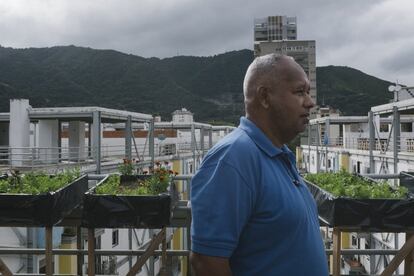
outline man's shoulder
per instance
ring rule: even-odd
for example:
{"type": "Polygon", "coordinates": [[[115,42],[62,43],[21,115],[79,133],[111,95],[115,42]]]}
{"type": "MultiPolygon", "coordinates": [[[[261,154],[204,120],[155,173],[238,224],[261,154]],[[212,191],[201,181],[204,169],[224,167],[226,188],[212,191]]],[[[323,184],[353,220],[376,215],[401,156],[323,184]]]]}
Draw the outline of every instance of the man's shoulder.
{"type": "Polygon", "coordinates": [[[210,149],[206,156],[204,161],[208,163],[216,163],[220,161],[223,161],[231,164],[238,163],[244,159],[256,155],[256,151],[259,150],[252,139],[247,135],[245,131],[239,128],[237,128],[231,133],[226,136],[210,149]]]}

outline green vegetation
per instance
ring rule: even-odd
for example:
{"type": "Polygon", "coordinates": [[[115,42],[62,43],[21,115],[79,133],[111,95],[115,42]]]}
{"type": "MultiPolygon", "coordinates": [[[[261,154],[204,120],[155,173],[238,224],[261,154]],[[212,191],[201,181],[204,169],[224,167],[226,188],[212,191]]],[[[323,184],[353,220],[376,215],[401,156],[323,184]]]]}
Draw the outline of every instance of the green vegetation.
{"type": "Polygon", "coordinates": [[[373,106],[388,103],[393,96],[392,93],[388,93],[388,87],[391,83],[366,74],[358,70],[348,67],[338,66],[317,67],[317,97],[319,105],[329,105],[342,111],[344,115],[366,115],[372,105],[373,106]]]}
{"type": "MultiPolygon", "coordinates": [[[[167,169],[159,163],[157,161],[155,170],[150,170],[150,174],[142,179],[139,179],[133,183],[129,183],[121,184],[121,179],[120,175],[112,175],[108,177],[106,181],[97,187],[95,191],[96,194],[119,195],[156,195],[167,192],[168,187],[173,178],[177,173],[167,169]]],[[[119,168],[120,172],[128,172],[124,175],[129,175],[131,164],[132,163],[124,160],[124,164],[121,164],[119,168]]],[[[149,172],[144,172],[145,176],[149,172]]]]}
{"type": "Polygon", "coordinates": [[[80,177],[80,172],[79,168],[74,170],[70,170],[54,175],[48,175],[44,173],[40,172],[34,173],[29,173],[22,175],[15,171],[11,175],[4,179],[0,179],[0,194],[4,193],[15,194],[27,194],[36,195],[54,191],[56,191],[61,188],[72,182],[76,179],[80,177]]]}
{"type": "Polygon", "coordinates": [[[133,175],[135,169],[134,162],[135,164],[135,159],[130,160],[128,159],[123,159],[123,163],[118,166],[118,171],[119,171],[121,175],[133,175]]]}
{"type": "MultiPolygon", "coordinates": [[[[239,119],[244,113],[242,86],[245,72],[253,57],[253,52],[249,50],[234,51],[208,57],[178,56],[164,59],[139,57],[110,50],[100,50],[71,46],[59,47],[18,49],[0,47],[0,113],[9,111],[9,98],[28,98],[33,107],[72,106],[99,106],[153,114],[160,114],[164,120],[169,120],[172,111],[185,107],[194,113],[196,121],[238,125],[239,119]]],[[[366,115],[371,106],[387,102],[393,95],[386,91],[389,83],[351,68],[335,66],[317,67],[317,79],[318,103],[330,105],[341,110],[346,115],[366,115]]]]}
{"type": "Polygon", "coordinates": [[[391,188],[387,182],[374,182],[368,181],[361,177],[353,175],[343,170],[337,173],[328,173],[306,174],[305,179],[314,184],[331,193],[336,196],[366,199],[373,199],[377,198],[384,199],[399,199],[407,197],[408,189],[404,187],[391,188]]]}

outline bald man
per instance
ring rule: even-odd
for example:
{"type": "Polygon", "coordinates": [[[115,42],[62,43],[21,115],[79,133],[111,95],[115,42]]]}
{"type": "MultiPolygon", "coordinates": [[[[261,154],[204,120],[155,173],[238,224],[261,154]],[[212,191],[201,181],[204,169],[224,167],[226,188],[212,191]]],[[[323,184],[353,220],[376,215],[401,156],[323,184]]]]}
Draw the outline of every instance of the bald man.
{"type": "Polygon", "coordinates": [[[273,54],[256,58],[246,72],[244,83],[244,93],[246,116],[241,118],[239,127],[213,147],[205,157],[191,184],[192,226],[191,230],[192,244],[191,263],[197,276],[250,276],[255,275],[324,276],[328,275],[327,262],[319,227],[316,205],[310,193],[297,172],[294,155],[285,145],[306,128],[309,119],[310,109],[315,105],[309,94],[309,81],[303,69],[290,57],[273,54]]]}

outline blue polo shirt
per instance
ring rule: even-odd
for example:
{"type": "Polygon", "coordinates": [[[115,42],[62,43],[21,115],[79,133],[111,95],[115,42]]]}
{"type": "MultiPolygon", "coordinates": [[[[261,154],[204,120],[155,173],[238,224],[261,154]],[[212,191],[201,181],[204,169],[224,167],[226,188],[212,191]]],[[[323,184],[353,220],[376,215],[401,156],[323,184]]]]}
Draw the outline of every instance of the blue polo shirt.
{"type": "Polygon", "coordinates": [[[209,151],[192,181],[191,186],[192,224],[191,230],[192,251],[204,255],[225,257],[229,258],[231,269],[235,276],[244,275],[248,276],[257,275],[327,276],[328,272],[327,261],[319,227],[316,205],[306,186],[301,179],[296,169],[294,156],[285,145],[281,148],[275,147],[259,128],[246,118],[242,117],[238,128],[224,138],[209,151]]]}

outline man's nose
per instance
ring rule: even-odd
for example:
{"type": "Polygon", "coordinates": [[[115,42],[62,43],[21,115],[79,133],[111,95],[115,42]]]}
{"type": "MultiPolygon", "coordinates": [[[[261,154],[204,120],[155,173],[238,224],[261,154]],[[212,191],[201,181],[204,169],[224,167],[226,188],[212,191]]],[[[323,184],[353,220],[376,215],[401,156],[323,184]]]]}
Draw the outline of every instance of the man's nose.
{"type": "Polygon", "coordinates": [[[305,106],[309,108],[313,108],[315,105],[316,104],[312,98],[310,94],[307,94],[307,96],[305,102],[305,106]]]}

